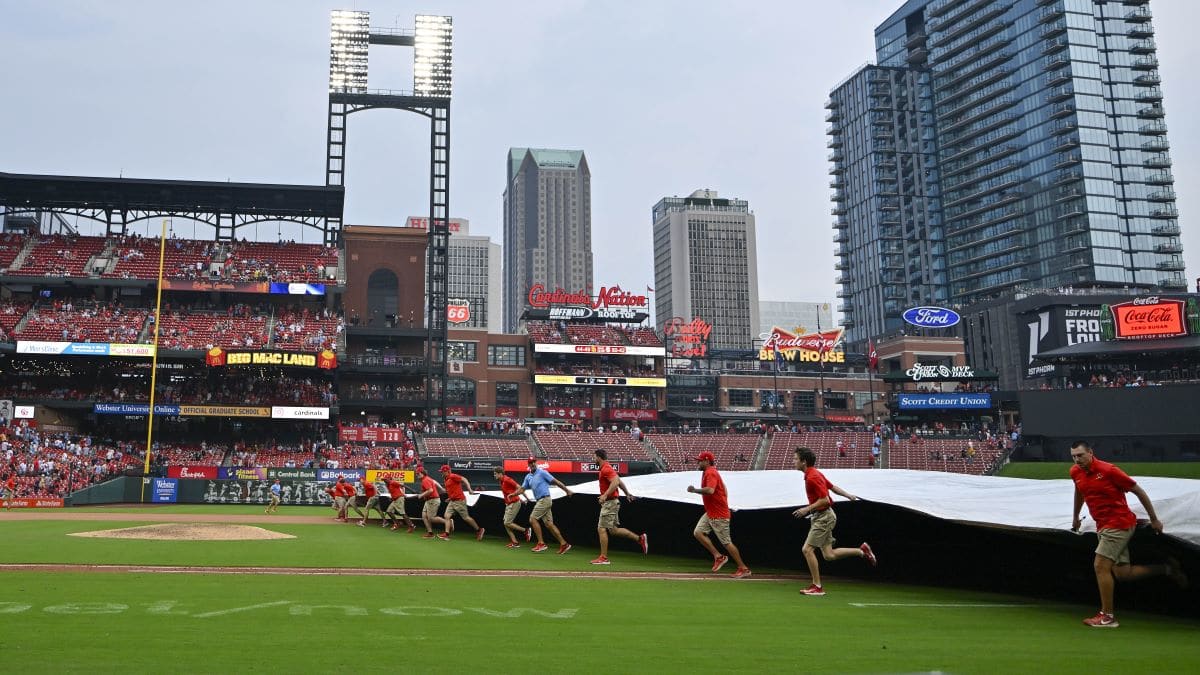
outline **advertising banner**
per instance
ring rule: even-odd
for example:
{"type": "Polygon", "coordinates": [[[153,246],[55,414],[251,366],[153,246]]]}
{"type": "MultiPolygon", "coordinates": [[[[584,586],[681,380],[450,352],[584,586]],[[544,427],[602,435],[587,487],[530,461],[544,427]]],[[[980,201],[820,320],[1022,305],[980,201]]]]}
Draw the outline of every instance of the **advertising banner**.
{"type": "Polygon", "coordinates": [[[272,480],[278,479],[283,480],[316,481],[317,475],[317,470],[304,468],[276,468],[272,467],[267,469],[267,479],[272,480]]]}
{"type": "Polygon", "coordinates": [[[553,353],[595,355],[622,355],[645,356],[665,356],[665,348],[661,347],[630,346],[616,345],[581,345],[559,344],[540,344],[534,344],[534,351],[540,353],[553,353]]]}
{"type": "Polygon", "coordinates": [[[364,427],[360,428],[352,427],[339,427],[339,441],[358,442],[401,443],[406,442],[406,435],[404,429],[376,428],[364,427]]]}
{"type": "Polygon", "coordinates": [[[184,416],[244,417],[251,417],[262,418],[271,417],[271,410],[265,407],[247,406],[222,406],[200,405],[180,405],[178,415],[184,416]]]}
{"type": "Polygon", "coordinates": [[[845,363],[844,351],[838,348],[843,340],[844,328],[799,335],[776,326],[770,332],[759,335],[764,340],[758,356],[760,361],[774,361],[780,359],[787,361],[839,363],[845,363]]]}
{"type": "Polygon", "coordinates": [[[18,340],[16,350],[18,354],[62,355],[89,356],[138,357],[151,357],[154,353],[154,346],[141,344],[60,342],[56,341],[28,341],[18,340]]]}
{"type": "Polygon", "coordinates": [[[545,407],[537,409],[537,417],[565,419],[568,420],[582,420],[591,418],[591,408],[569,407],[545,407]]]}
{"type": "Polygon", "coordinates": [[[195,479],[217,479],[219,474],[219,467],[213,466],[169,466],[167,469],[168,478],[195,479]]]}
{"type": "Polygon", "coordinates": [[[152,481],[151,499],[152,503],[176,503],[178,496],[178,479],[172,478],[153,478],[152,481]]]}
{"type": "Polygon", "coordinates": [[[230,366],[258,366],[262,365],[273,366],[312,368],[331,370],[337,367],[336,354],[330,350],[324,350],[319,353],[287,352],[283,351],[245,351],[237,350],[231,351],[215,346],[206,352],[205,360],[206,364],[213,367],[230,366]]]}
{"type": "Polygon", "coordinates": [[[60,508],[64,507],[64,500],[61,498],[20,498],[6,499],[0,502],[0,508],[60,508]]]}
{"type": "Polygon", "coordinates": [[[268,477],[268,469],[264,467],[219,467],[218,475],[218,479],[250,480],[266,480],[268,477]]]}
{"type": "MultiPolygon", "coordinates": [[[[95,403],[93,409],[94,414],[146,416],[149,411],[149,405],[145,403],[95,403]]],[[[180,406],[172,405],[155,405],[155,415],[179,416],[180,412],[180,406]]]]}
{"type": "Polygon", "coordinates": [[[365,475],[364,469],[317,469],[317,482],[336,482],[339,477],[344,478],[348,481],[361,481],[365,475]]]}
{"type": "Polygon", "coordinates": [[[455,417],[460,417],[473,416],[475,413],[475,406],[465,406],[451,405],[446,407],[445,414],[446,416],[455,417]]]}
{"type": "Polygon", "coordinates": [[[863,416],[846,415],[825,415],[825,419],[830,422],[848,424],[861,424],[865,422],[863,416]]]}
{"type": "Polygon", "coordinates": [[[630,409],[610,408],[605,411],[605,419],[612,421],[654,421],[658,420],[658,411],[651,409],[630,409]]]}
{"type": "MultiPolygon", "coordinates": [[[[188,481],[181,484],[181,501],[195,502],[211,504],[267,504],[270,499],[270,489],[274,479],[241,481],[233,480],[188,481]]],[[[281,480],[281,503],[287,505],[329,505],[332,499],[324,491],[328,484],[315,481],[281,480]]]]}
{"type": "Polygon", "coordinates": [[[495,416],[499,417],[516,418],[520,415],[517,406],[503,406],[497,405],[495,408],[495,416]]]}
{"type": "Polygon", "coordinates": [[[618,386],[666,388],[666,378],[658,377],[612,377],[535,374],[534,379],[535,384],[589,386],[618,386]]]}
{"type": "Polygon", "coordinates": [[[990,409],[992,406],[990,393],[899,393],[897,398],[900,410],[943,409],[990,409]]]}
{"type": "Polygon", "coordinates": [[[664,337],[670,340],[672,345],[672,357],[677,358],[706,358],[708,351],[708,342],[714,326],[699,317],[694,317],[689,323],[680,317],[674,317],[664,324],[664,337]]]}
{"type": "Polygon", "coordinates": [[[12,407],[13,413],[12,419],[33,419],[35,416],[36,410],[34,405],[17,405],[12,407]]]}
{"type": "Polygon", "coordinates": [[[388,480],[396,480],[403,483],[415,483],[415,472],[411,470],[380,470],[370,469],[366,471],[366,481],[371,482],[384,482],[388,480]]]}
{"type": "Polygon", "coordinates": [[[1059,375],[1061,367],[1034,360],[1038,354],[1066,346],[1087,342],[1097,342],[1101,340],[1101,305],[1073,305],[1069,306],[1054,306],[1021,315],[1026,327],[1021,333],[1021,345],[1023,360],[1023,379],[1034,379],[1059,375]]]}
{"type": "Polygon", "coordinates": [[[1178,337],[1187,335],[1184,312],[1185,303],[1181,300],[1167,299],[1151,296],[1109,306],[1111,317],[1107,316],[1108,312],[1102,312],[1101,321],[1102,338],[1124,340],[1155,339],[1178,337]]]}
{"type": "MultiPolygon", "coordinates": [[[[537,466],[553,474],[558,473],[566,474],[579,473],[596,473],[600,470],[597,462],[583,461],[548,460],[538,459],[537,466]]],[[[527,459],[506,459],[503,464],[505,472],[528,472],[527,459]]],[[[628,473],[628,464],[624,462],[611,462],[611,464],[618,473],[623,475],[628,473]]]]}
{"type": "Polygon", "coordinates": [[[270,282],[268,291],[272,294],[299,295],[314,295],[321,296],[325,295],[325,285],[318,283],[276,282],[270,282]]]}
{"type": "Polygon", "coordinates": [[[305,407],[273,406],[269,412],[269,416],[275,419],[319,419],[326,420],[330,418],[329,408],[323,407],[305,407]]]}

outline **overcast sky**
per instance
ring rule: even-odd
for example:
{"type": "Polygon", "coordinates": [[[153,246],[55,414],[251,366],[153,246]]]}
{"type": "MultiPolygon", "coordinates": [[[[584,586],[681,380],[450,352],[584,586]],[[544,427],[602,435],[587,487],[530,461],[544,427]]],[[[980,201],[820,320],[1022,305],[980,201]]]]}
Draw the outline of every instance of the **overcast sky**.
{"type": "MultiPolygon", "coordinates": [[[[501,237],[506,152],[510,146],[583,149],[591,167],[596,285],[653,286],[650,209],[659,198],[705,188],[748,200],[757,217],[761,299],[834,301],[833,254],[823,102],[832,86],[874,55],[872,28],[902,4],[901,0],[782,1],[747,3],[688,1],[604,2],[597,0],[363,2],[302,0],[173,2],[0,0],[0,170],[7,172],[323,184],[330,8],[369,10],[372,25],[410,27],[417,12],[454,16],[454,86],[451,132],[451,215],[470,219],[473,233],[501,237]]],[[[428,122],[410,113],[371,110],[349,117],[346,221],[357,224],[394,224],[427,212],[428,122]]],[[[1196,228],[1200,102],[1196,69],[1200,54],[1194,34],[1200,7],[1194,0],[1153,0],[1155,20],[1189,279],[1200,276],[1200,233],[1196,228]]],[[[370,87],[411,89],[411,49],[372,47],[370,87]]]]}

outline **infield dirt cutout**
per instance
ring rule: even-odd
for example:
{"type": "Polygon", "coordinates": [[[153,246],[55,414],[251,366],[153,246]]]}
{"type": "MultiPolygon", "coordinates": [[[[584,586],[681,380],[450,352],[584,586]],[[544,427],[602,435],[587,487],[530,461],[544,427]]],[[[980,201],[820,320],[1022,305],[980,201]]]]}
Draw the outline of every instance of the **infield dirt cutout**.
{"type": "Polygon", "coordinates": [[[284,539],[296,538],[292,535],[276,532],[255,526],[220,523],[168,523],[162,524],[74,533],[68,535],[78,537],[176,541],[238,541],[284,539]]]}

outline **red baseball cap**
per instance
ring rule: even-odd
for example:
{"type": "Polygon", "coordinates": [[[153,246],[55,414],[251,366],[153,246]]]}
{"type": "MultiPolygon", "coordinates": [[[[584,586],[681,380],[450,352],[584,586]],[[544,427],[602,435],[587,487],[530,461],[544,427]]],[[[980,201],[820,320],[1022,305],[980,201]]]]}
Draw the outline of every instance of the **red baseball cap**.
{"type": "Polygon", "coordinates": [[[707,461],[711,464],[715,464],[715,457],[711,452],[705,451],[696,456],[695,459],[697,461],[707,461]]]}
{"type": "Polygon", "coordinates": [[[531,456],[531,457],[528,458],[527,463],[536,463],[537,461],[537,459],[536,458],[531,456]]]}
{"type": "Polygon", "coordinates": [[[444,464],[440,467],[440,471],[445,472],[451,472],[451,468],[448,464],[444,464]]]}

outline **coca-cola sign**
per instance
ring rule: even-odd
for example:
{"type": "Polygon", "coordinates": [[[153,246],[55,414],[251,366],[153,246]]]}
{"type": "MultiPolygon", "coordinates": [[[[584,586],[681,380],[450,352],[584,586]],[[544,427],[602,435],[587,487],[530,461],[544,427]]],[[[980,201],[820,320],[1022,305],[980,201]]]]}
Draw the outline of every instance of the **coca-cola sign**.
{"type": "Polygon", "coordinates": [[[544,284],[535,284],[528,293],[528,303],[530,307],[544,309],[553,306],[569,305],[589,308],[593,310],[616,308],[648,308],[647,296],[634,294],[624,290],[618,285],[602,287],[594,298],[586,291],[569,292],[557,287],[554,291],[546,291],[544,284]]]}
{"type": "MultiPolygon", "coordinates": [[[[1154,297],[1135,299],[1131,301],[1110,306],[1111,316],[1116,339],[1149,339],[1179,337],[1187,334],[1184,318],[1184,301],[1154,297]]],[[[1102,317],[1102,322],[1108,317],[1102,317]]]]}

